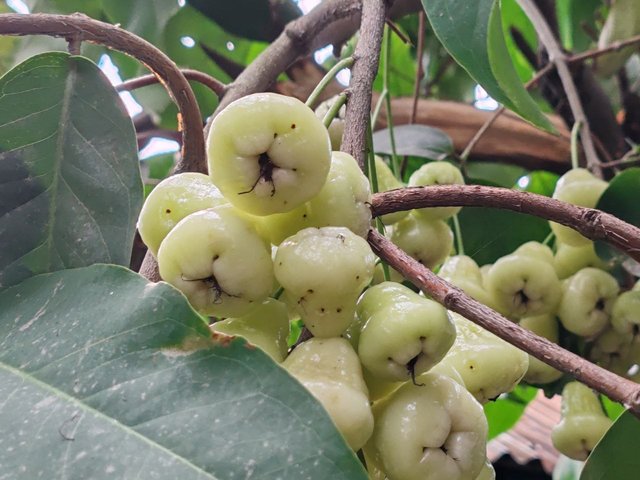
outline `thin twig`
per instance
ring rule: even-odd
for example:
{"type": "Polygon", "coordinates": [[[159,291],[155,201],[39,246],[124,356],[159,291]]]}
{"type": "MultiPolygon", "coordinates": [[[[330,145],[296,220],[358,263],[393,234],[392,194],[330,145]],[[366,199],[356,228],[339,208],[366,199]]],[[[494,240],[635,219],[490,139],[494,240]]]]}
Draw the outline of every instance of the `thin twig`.
{"type": "Polygon", "coordinates": [[[620,50],[628,46],[640,43],[640,35],[637,35],[624,40],[617,41],[609,45],[609,46],[597,49],[588,50],[571,56],[567,58],[568,63],[578,63],[589,59],[593,59],[606,54],[620,50]]]}
{"type": "Polygon", "coordinates": [[[135,35],[113,25],[95,20],[83,14],[64,15],[42,14],[0,14],[0,34],[9,35],[45,35],[66,38],[76,38],[80,41],[87,41],[104,45],[132,56],[146,65],[159,77],[180,111],[180,127],[183,131],[183,145],[182,156],[176,171],[191,171],[206,172],[207,167],[201,114],[194,94],[188,82],[174,62],[155,46],[135,35]]]}
{"type": "Polygon", "coordinates": [[[390,241],[374,230],[369,230],[368,240],[374,252],[384,261],[421,289],[424,293],[450,310],[458,313],[515,346],[553,367],[571,375],[583,383],[601,392],[613,400],[628,406],[636,415],[640,415],[640,385],[606,370],[573,353],[562,348],[556,344],[525,329],[484,305],[468,296],[461,290],[442,279],[404,252],[390,241]]]}
{"type": "Polygon", "coordinates": [[[567,57],[561,48],[546,20],[533,0],[516,0],[534,26],[541,42],[547,50],[550,62],[555,65],[569,103],[575,122],[581,122],[581,141],[588,166],[597,177],[602,175],[598,157],[592,138],[589,123],[584,111],[574,80],[568,67],[567,57]]]}
{"type": "Polygon", "coordinates": [[[305,104],[311,108],[315,108],[319,97],[328,84],[329,84],[342,69],[349,68],[353,65],[354,59],[353,57],[348,57],[341,60],[334,65],[324,76],[308,97],[305,104]]]}
{"type": "Polygon", "coordinates": [[[366,141],[364,133],[370,118],[372,85],[378,69],[380,50],[385,23],[387,6],[385,0],[368,0],[363,2],[360,32],[360,37],[354,52],[355,61],[353,66],[345,117],[345,128],[342,140],[341,149],[355,158],[360,168],[364,170],[366,155],[366,141]]]}
{"type": "Polygon", "coordinates": [[[475,185],[441,185],[437,186],[403,188],[377,194],[373,196],[371,206],[374,217],[394,212],[427,207],[448,206],[488,207],[510,210],[535,216],[559,223],[574,229],[587,238],[606,242],[640,262],[640,228],[627,223],[610,214],[594,209],[577,206],[541,195],[504,188],[475,185]]]}
{"type": "MultiPolygon", "coordinates": [[[[196,81],[206,86],[211,90],[220,98],[224,94],[226,85],[214,77],[198,70],[188,69],[181,69],[181,71],[187,80],[196,81]]],[[[117,91],[130,91],[139,88],[159,83],[160,81],[156,76],[151,74],[129,79],[120,84],[115,87],[117,91]]]]}

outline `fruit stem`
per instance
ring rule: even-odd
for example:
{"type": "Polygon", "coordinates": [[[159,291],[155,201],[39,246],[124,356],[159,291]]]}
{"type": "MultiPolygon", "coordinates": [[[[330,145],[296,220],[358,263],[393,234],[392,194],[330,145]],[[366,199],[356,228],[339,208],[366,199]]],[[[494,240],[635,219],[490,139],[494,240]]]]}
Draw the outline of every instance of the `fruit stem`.
{"type": "Polygon", "coordinates": [[[276,291],[271,297],[277,300],[280,298],[284,291],[284,289],[283,287],[279,287],[276,291]]]}
{"type": "Polygon", "coordinates": [[[391,150],[391,169],[395,177],[401,180],[397,155],[396,150],[392,109],[391,102],[391,98],[389,93],[389,84],[388,80],[389,74],[390,55],[391,33],[388,26],[385,26],[384,39],[384,46],[382,54],[383,68],[383,90],[387,92],[385,99],[385,106],[387,121],[387,127],[389,131],[391,150]]]}
{"type": "Polygon", "coordinates": [[[571,159],[572,169],[575,169],[579,167],[579,162],[578,139],[582,123],[581,121],[576,121],[573,126],[571,133],[571,159]]]}
{"type": "Polygon", "coordinates": [[[459,219],[457,214],[452,217],[452,220],[456,242],[456,249],[458,255],[465,255],[464,250],[464,245],[461,230],[459,219]]]}
{"type": "Polygon", "coordinates": [[[323,119],[324,128],[328,128],[333,120],[338,114],[339,111],[346,102],[347,98],[346,94],[343,92],[337,96],[336,100],[331,106],[325,115],[323,119]]]}
{"type": "Polygon", "coordinates": [[[329,70],[310,94],[305,104],[311,108],[315,107],[319,97],[322,92],[326,87],[342,69],[351,67],[355,61],[352,55],[339,61],[329,70]]]}

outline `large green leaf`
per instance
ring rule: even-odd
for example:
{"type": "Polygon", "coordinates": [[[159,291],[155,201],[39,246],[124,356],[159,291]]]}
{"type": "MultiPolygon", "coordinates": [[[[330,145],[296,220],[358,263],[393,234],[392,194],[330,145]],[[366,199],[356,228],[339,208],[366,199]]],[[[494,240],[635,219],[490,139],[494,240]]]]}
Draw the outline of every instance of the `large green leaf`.
{"type": "Polygon", "coordinates": [[[272,41],[279,35],[286,23],[300,16],[302,12],[293,0],[236,0],[232,2],[227,1],[189,0],[190,4],[223,28],[232,34],[254,40],[265,41],[272,41]]]}
{"type": "MultiPolygon", "coordinates": [[[[638,192],[640,192],[640,167],[632,167],[620,173],[613,178],[598,202],[597,208],[606,212],[610,213],[623,220],[636,226],[640,227],[640,210],[638,207],[638,192]]],[[[640,274],[640,264],[621,252],[615,249],[610,245],[604,242],[599,241],[595,243],[597,254],[605,260],[620,264],[626,269],[638,277],[640,274]]]]}
{"type": "Polygon", "coordinates": [[[97,67],[87,59],[58,52],[38,55],[17,66],[0,79],[0,246],[0,287],[15,284],[30,275],[101,262],[128,265],[135,231],[135,223],[142,201],[142,184],[140,176],[135,135],[131,121],[118,95],[97,67]]]}
{"type": "MultiPolygon", "coordinates": [[[[393,128],[393,133],[395,141],[396,154],[412,156],[435,160],[443,159],[453,154],[454,152],[452,140],[444,131],[433,127],[422,125],[401,125],[393,128]]],[[[389,128],[374,132],[373,136],[374,152],[389,155],[393,153],[389,128]]]]}
{"type": "Polygon", "coordinates": [[[242,340],[220,341],[213,337],[205,321],[194,312],[179,292],[165,283],[153,284],[121,266],[98,265],[36,276],[0,293],[0,426],[0,478],[27,479],[41,478],[94,479],[110,478],[201,479],[367,479],[364,470],[323,409],[302,386],[260,350],[249,346],[242,340]]]}
{"type": "Polygon", "coordinates": [[[594,43],[591,33],[599,29],[598,20],[602,19],[600,10],[605,3],[603,0],[562,0],[556,2],[557,17],[560,34],[563,45],[567,50],[580,51],[587,49],[594,43]]]}
{"type": "Polygon", "coordinates": [[[515,70],[507,49],[502,28],[500,5],[496,0],[421,0],[435,33],[449,52],[492,97],[531,122],[551,132],[553,127],[523,86],[515,70]]]}
{"type": "Polygon", "coordinates": [[[637,478],[640,470],[640,455],[638,455],[638,438],[640,438],[640,420],[627,410],[613,425],[601,440],[588,458],[580,477],[581,480],[620,480],[637,478]]]}

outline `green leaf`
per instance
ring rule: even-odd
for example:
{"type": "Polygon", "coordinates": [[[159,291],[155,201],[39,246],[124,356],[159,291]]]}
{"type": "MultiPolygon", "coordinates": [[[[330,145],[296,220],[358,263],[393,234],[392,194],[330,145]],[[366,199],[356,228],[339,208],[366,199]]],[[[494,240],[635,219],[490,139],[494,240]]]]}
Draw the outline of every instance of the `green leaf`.
{"type": "MultiPolygon", "coordinates": [[[[395,33],[391,32],[390,46],[389,50],[389,67],[388,86],[389,94],[393,98],[400,96],[409,96],[413,94],[415,81],[416,63],[415,55],[412,51],[412,46],[406,43],[395,33]]],[[[383,78],[385,65],[381,58],[376,78],[374,79],[373,90],[381,92],[383,89],[383,78]]],[[[386,39],[386,37],[383,41],[383,46],[386,39]]]]}
{"type": "Polygon", "coordinates": [[[518,180],[517,187],[525,191],[551,197],[555,188],[555,186],[559,178],[557,174],[550,172],[539,170],[537,171],[533,171],[518,180]]]}
{"type": "Polygon", "coordinates": [[[549,226],[547,221],[539,218],[511,211],[490,208],[464,207],[458,215],[466,254],[470,256],[480,265],[492,263],[502,256],[512,253],[517,247],[529,241],[543,241],[550,232],[549,226]]]}
{"type": "MultiPolygon", "coordinates": [[[[621,219],[640,228],[640,209],[638,209],[638,193],[640,189],[640,167],[634,167],[625,170],[617,175],[610,181],[609,185],[599,200],[596,208],[612,214],[621,219]]],[[[605,242],[597,241],[595,245],[597,254],[604,260],[620,264],[627,270],[636,276],[640,276],[640,264],[605,242]]]]}
{"type": "MultiPolygon", "coordinates": [[[[435,160],[443,159],[454,153],[453,144],[451,138],[442,130],[432,127],[421,125],[401,125],[393,128],[397,154],[420,157],[435,160]]],[[[391,156],[392,152],[389,129],[377,130],[373,135],[374,152],[391,156]]]]}
{"type": "Polygon", "coordinates": [[[421,0],[434,31],[447,50],[492,97],[537,126],[549,131],[554,131],[553,127],[532,98],[526,91],[515,70],[506,46],[502,26],[499,2],[492,0],[479,0],[472,2],[465,0],[421,0]]]}
{"type": "Polygon", "coordinates": [[[640,469],[640,456],[638,452],[637,440],[640,436],[640,420],[627,410],[612,426],[596,446],[587,460],[579,480],[619,480],[636,478],[640,469]]]}
{"type": "Polygon", "coordinates": [[[599,11],[604,4],[603,0],[563,0],[556,2],[557,17],[560,34],[563,45],[568,51],[582,51],[590,47],[594,42],[589,32],[598,31],[600,27],[597,23],[599,11]]]}
{"type": "Polygon", "coordinates": [[[519,166],[492,162],[469,162],[466,169],[466,173],[469,179],[469,183],[477,183],[488,184],[508,188],[514,187],[520,178],[527,174],[527,170],[519,166]]]}
{"type": "Polygon", "coordinates": [[[128,265],[135,231],[135,224],[142,202],[142,190],[135,135],[132,123],[117,93],[95,65],[87,59],[60,52],[38,55],[17,66],[0,79],[0,199],[0,287],[17,283],[30,275],[101,262],[128,265]]]}
{"type": "Polygon", "coordinates": [[[290,0],[271,1],[267,0],[236,0],[232,2],[203,0],[189,0],[189,4],[223,28],[228,32],[238,36],[254,40],[270,42],[278,36],[285,24],[303,14],[296,3],[290,0]]]}
{"type": "Polygon", "coordinates": [[[489,426],[488,439],[492,439],[513,427],[521,416],[529,402],[536,396],[538,390],[537,388],[518,385],[514,391],[502,396],[496,400],[483,405],[489,426]]]}
{"type": "Polygon", "coordinates": [[[92,479],[113,478],[153,478],[165,480],[254,478],[264,480],[284,478],[367,480],[362,466],[337,431],[322,407],[299,383],[261,351],[239,339],[222,343],[213,338],[206,322],[193,311],[181,293],[165,283],[151,283],[123,267],[98,265],[32,277],[19,285],[0,292],[0,423],[0,478],[37,479],[43,471],[46,478],[92,479]]]}

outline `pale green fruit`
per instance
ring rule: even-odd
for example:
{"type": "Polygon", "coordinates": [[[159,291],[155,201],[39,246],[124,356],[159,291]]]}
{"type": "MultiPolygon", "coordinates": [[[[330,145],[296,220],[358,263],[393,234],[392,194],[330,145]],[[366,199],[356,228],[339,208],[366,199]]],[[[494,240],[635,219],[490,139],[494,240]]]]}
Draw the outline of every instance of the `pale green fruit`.
{"type": "Polygon", "coordinates": [[[493,300],[484,287],[481,271],[476,262],[470,257],[463,255],[457,255],[448,258],[439,270],[438,275],[452,284],[461,289],[467,294],[481,303],[493,307],[493,300]]]}
{"type": "Polygon", "coordinates": [[[137,226],[142,240],[156,257],[161,243],[174,226],[181,220],[188,215],[195,212],[227,203],[218,189],[212,182],[208,175],[190,172],[173,175],[163,180],[154,188],[145,201],[139,217],[137,226]]]}
{"type": "Polygon", "coordinates": [[[481,471],[475,480],[495,480],[496,476],[496,474],[494,468],[487,458],[485,462],[481,471]]]}
{"type": "Polygon", "coordinates": [[[456,340],[448,353],[439,365],[452,367],[460,374],[467,389],[479,402],[485,403],[501,394],[512,390],[520,381],[527,371],[529,363],[529,355],[454,312],[450,312],[455,324],[457,333],[456,340]]]}
{"type": "Polygon", "coordinates": [[[375,256],[365,240],[344,227],[326,227],[320,228],[307,228],[282,242],[277,251],[274,264],[276,278],[285,290],[285,294],[297,305],[297,310],[308,328],[314,336],[323,337],[338,336],[346,330],[354,317],[357,298],[365,287],[370,283],[375,265],[375,256]]]}
{"type": "Polygon", "coordinates": [[[333,152],[331,167],[325,184],[316,196],[304,204],[289,212],[263,217],[261,224],[268,237],[273,244],[278,245],[286,238],[305,228],[312,227],[320,228],[328,226],[345,227],[358,235],[365,237],[371,224],[371,211],[369,206],[371,202],[371,193],[368,180],[364,175],[353,157],[343,152],[333,152]]]}
{"type": "Polygon", "coordinates": [[[633,351],[634,346],[633,341],[633,337],[625,333],[621,333],[610,327],[596,337],[588,353],[589,360],[611,371],[620,375],[626,375],[630,368],[635,362],[633,351]]]}
{"type": "Polygon", "coordinates": [[[385,282],[368,289],[358,301],[357,314],[362,324],[357,351],[363,366],[374,375],[385,381],[405,381],[427,371],[441,360],[454,342],[456,333],[455,328],[444,307],[432,300],[426,299],[400,284],[392,282],[385,282]]]}
{"type": "Polygon", "coordinates": [[[424,386],[417,386],[408,382],[374,406],[375,428],[370,443],[369,456],[379,460],[379,464],[390,480],[473,480],[481,473],[486,457],[486,439],[488,427],[482,407],[462,386],[446,376],[429,373],[419,377],[424,386]]]}
{"type": "Polygon", "coordinates": [[[273,265],[270,252],[251,224],[236,214],[231,205],[224,205],[191,214],[178,223],[161,244],[158,256],[158,265],[161,278],[181,290],[197,310],[203,314],[223,317],[244,315],[270,295],[274,285],[273,265]]]}
{"type": "Polygon", "coordinates": [[[367,387],[364,382],[358,357],[348,342],[341,338],[320,339],[313,338],[298,345],[283,363],[284,367],[305,386],[324,407],[351,448],[357,451],[367,442],[373,430],[373,417],[369,403],[367,387]]]}
{"type": "MultiPolygon", "coordinates": [[[[622,41],[634,36],[640,34],[640,15],[639,6],[637,0],[613,0],[607,18],[599,36],[598,43],[598,49],[605,49],[618,41],[622,41]]],[[[633,53],[637,51],[637,45],[631,45],[617,51],[611,52],[597,58],[595,62],[596,68],[596,72],[602,77],[609,77],[613,75],[624,66],[626,62],[633,53]]]]}
{"type": "Polygon", "coordinates": [[[236,207],[255,215],[265,215],[290,211],[316,195],[324,184],[330,167],[331,153],[329,136],[321,121],[315,116],[314,112],[297,99],[272,93],[257,93],[238,99],[230,104],[213,119],[207,142],[210,175],[225,197],[236,207]]]}
{"type": "Polygon", "coordinates": [[[560,300],[561,292],[560,283],[553,267],[549,262],[535,258],[529,255],[521,255],[514,254],[499,258],[488,271],[485,283],[485,288],[491,297],[497,309],[507,317],[514,319],[555,312],[560,300]]]}
{"type": "Polygon", "coordinates": [[[576,460],[586,460],[593,449],[612,424],[611,420],[604,414],[597,395],[588,387],[578,382],[570,382],[563,388],[562,397],[561,422],[553,428],[551,435],[553,446],[563,454],[576,460]]]}
{"type": "Polygon", "coordinates": [[[530,241],[523,244],[516,249],[513,253],[513,255],[528,256],[536,259],[541,260],[553,265],[554,261],[554,256],[553,252],[550,247],[539,242],[534,241],[530,241]]]}
{"type": "Polygon", "coordinates": [[[563,282],[562,288],[563,294],[558,310],[558,316],[565,329],[577,335],[587,337],[592,337],[603,331],[609,323],[614,300],[618,294],[619,288],[616,278],[601,270],[593,268],[584,268],[563,282]]]}
{"type": "MultiPolygon", "coordinates": [[[[405,185],[396,178],[387,163],[380,157],[375,155],[376,174],[378,185],[378,192],[384,192],[404,187],[405,185]]],[[[407,209],[406,211],[399,211],[384,215],[380,217],[384,225],[389,225],[394,224],[406,217],[410,213],[407,209]]]]}
{"type": "MultiPolygon", "coordinates": [[[[328,128],[328,132],[330,137],[331,145],[332,150],[336,151],[340,150],[345,125],[344,118],[346,114],[346,107],[344,104],[340,109],[337,116],[332,121],[328,128]]],[[[323,122],[325,116],[337,99],[337,95],[319,104],[315,111],[316,116],[323,122]]]]}
{"type": "Polygon", "coordinates": [[[576,247],[568,245],[562,243],[558,243],[556,253],[554,259],[554,266],[559,278],[564,280],[583,268],[590,267],[602,269],[606,269],[606,263],[601,260],[596,253],[593,241],[589,242],[584,245],[576,247]]]}
{"type": "MultiPolygon", "coordinates": [[[[606,182],[594,176],[585,169],[574,169],[562,176],[557,184],[553,194],[553,198],[579,206],[590,208],[594,208],[602,194],[606,189],[608,185],[606,182]]],[[[573,246],[585,246],[591,241],[571,228],[550,221],[550,226],[558,241],[573,246]]]]}
{"type": "MultiPolygon", "coordinates": [[[[450,163],[442,161],[438,161],[425,164],[413,173],[410,177],[408,184],[409,187],[418,186],[445,185],[464,184],[464,179],[459,169],[450,163]]],[[[427,219],[432,220],[438,219],[441,220],[447,219],[458,213],[462,207],[430,207],[416,210],[417,214],[427,219]]]]}
{"type": "MultiPolygon", "coordinates": [[[[559,326],[555,315],[549,314],[544,314],[537,316],[523,318],[519,323],[522,327],[527,329],[540,336],[557,344],[559,340],[559,326]]],[[[524,381],[530,384],[537,385],[550,383],[560,378],[563,374],[559,371],[534,357],[529,354],[529,366],[527,372],[524,377],[524,381]]]]}
{"type": "Polygon", "coordinates": [[[440,220],[427,220],[422,217],[417,216],[414,211],[404,219],[395,224],[390,237],[391,241],[412,257],[428,268],[433,269],[444,261],[449,254],[453,246],[453,233],[447,224],[440,220]]]}
{"type": "Polygon", "coordinates": [[[286,305],[272,298],[268,298],[245,315],[240,317],[230,318],[214,323],[211,327],[213,331],[235,336],[240,336],[263,350],[276,362],[282,362],[286,356],[288,347],[287,342],[289,331],[289,317],[286,305]]]}
{"type": "Polygon", "coordinates": [[[611,315],[611,323],[614,329],[623,334],[630,335],[634,337],[640,332],[640,290],[632,290],[623,293],[617,297],[613,304],[611,315]]]}

